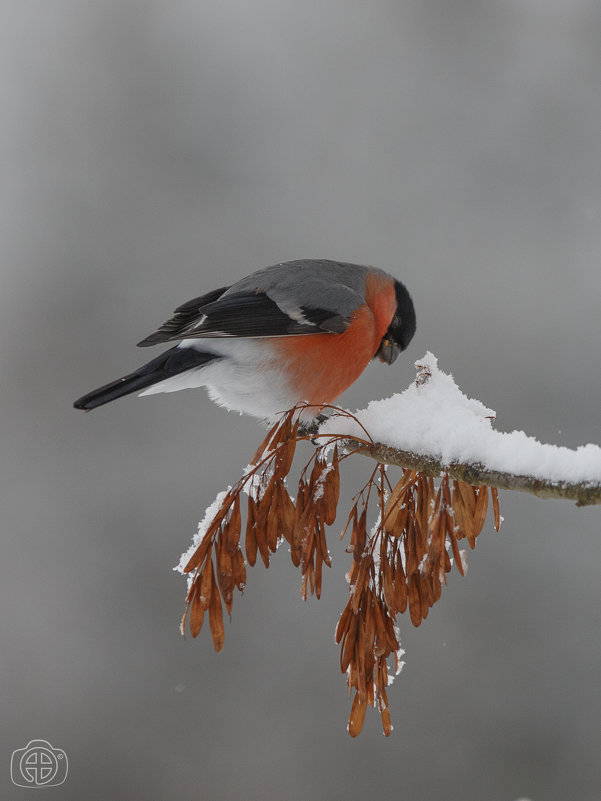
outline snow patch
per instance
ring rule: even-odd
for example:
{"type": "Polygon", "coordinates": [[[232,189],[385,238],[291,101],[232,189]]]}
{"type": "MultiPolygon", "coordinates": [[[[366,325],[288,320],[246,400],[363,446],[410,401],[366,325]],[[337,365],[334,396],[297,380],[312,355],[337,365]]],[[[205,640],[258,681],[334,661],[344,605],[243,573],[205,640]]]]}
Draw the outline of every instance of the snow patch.
{"type": "Polygon", "coordinates": [[[210,506],[206,509],[205,514],[202,520],[198,525],[197,531],[188,550],[181,555],[179,563],[172,569],[188,578],[189,584],[193,577],[193,573],[185,574],[185,568],[191,558],[202,541],[207,531],[215,516],[221,507],[227,493],[232,488],[228,486],[228,490],[219,492],[210,506]]]}
{"type": "MultiPolygon", "coordinates": [[[[468,398],[457,386],[451,374],[446,374],[437,367],[437,358],[429,352],[415,365],[422,368],[421,377],[404,391],[386,399],[371,402],[367,407],[353,414],[369,432],[374,441],[404,450],[429,455],[447,465],[453,462],[483,465],[485,469],[555,481],[595,483],[601,482],[601,448],[593,444],[583,445],[574,450],[565,447],[542,443],[521,431],[503,432],[493,429],[496,413],[477,400],[468,398]]],[[[347,417],[333,415],[320,426],[320,434],[341,434],[360,439],[366,437],[358,423],[347,417]]]]}

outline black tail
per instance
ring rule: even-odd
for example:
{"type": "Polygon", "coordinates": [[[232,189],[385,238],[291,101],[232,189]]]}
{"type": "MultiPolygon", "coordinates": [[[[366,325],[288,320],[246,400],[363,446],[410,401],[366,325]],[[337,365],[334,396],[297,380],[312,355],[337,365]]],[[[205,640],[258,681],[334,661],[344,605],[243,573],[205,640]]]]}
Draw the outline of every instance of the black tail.
{"type": "Polygon", "coordinates": [[[89,411],[125,395],[142,390],[152,385],[191,369],[202,366],[217,358],[214,354],[201,352],[193,348],[184,348],[174,347],[141,367],[137,370],[119,379],[101,387],[85,395],[74,402],[74,408],[89,411]]]}

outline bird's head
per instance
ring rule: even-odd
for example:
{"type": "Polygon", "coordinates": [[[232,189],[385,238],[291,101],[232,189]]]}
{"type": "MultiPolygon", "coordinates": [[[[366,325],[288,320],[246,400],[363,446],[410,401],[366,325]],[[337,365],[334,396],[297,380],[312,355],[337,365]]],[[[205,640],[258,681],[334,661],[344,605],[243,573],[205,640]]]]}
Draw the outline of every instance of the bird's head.
{"type": "Polygon", "coordinates": [[[413,302],[405,286],[400,282],[395,280],[395,290],[397,305],[395,313],[375,355],[383,362],[391,365],[401,352],[407,348],[415,333],[416,327],[416,317],[413,302]]]}

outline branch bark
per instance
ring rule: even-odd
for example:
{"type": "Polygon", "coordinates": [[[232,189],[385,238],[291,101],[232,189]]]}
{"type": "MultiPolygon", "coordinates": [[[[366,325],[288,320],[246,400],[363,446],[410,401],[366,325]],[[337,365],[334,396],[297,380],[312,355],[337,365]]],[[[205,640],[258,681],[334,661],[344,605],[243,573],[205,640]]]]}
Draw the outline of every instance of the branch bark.
{"type": "Polygon", "coordinates": [[[428,475],[438,477],[446,471],[450,478],[463,481],[474,486],[485,485],[506,490],[515,490],[532,494],[542,498],[564,498],[576,501],[577,506],[601,504],[601,485],[585,482],[577,483],[544,480],[522,475],[490,470],[479,464],[450,463],[446,465],[431,456],[398,449],[379,443],[368,445],[352,440],[346,440],[346,448],[356,451],[381,463],[420,471],[428,475]]]}

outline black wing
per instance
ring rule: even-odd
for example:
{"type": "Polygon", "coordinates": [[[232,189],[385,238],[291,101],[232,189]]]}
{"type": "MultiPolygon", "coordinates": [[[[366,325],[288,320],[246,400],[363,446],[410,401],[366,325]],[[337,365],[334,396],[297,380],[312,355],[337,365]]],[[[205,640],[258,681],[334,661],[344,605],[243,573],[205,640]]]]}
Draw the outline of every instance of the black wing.
{"type": "Polygon", "coordinates": [[[188,302],[177,309],[174,316],[155,333],[140,342],[138,346],[147,346],[178,339],[222,337],[269,337],[324,333],[342,333],[348,326],[349,320],[329,310],[300,307],[291,317],[263,292],[242,292],[223,295],[227,287],[188,302]]]}
{"type": "Polygon", "coordinates": [[[230,288],[227,286],[188,301],[175,309],[174,316],[167,321],[154,333],[136,344],[140,347],[145,347],[181,338],[180,334],[188,328],[192,326],[202,318],[203,314],[199,311],[201,307],[214,301],[230,288]]]}

